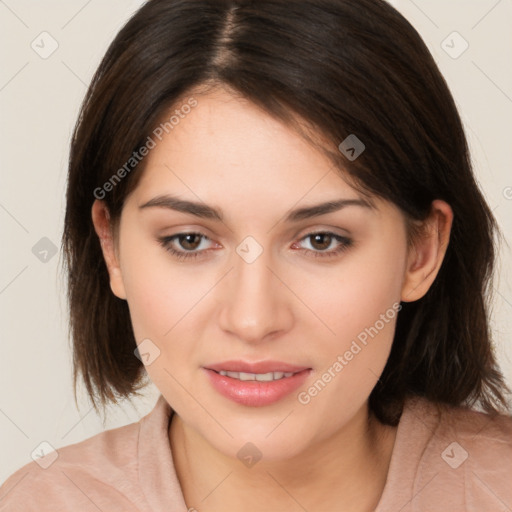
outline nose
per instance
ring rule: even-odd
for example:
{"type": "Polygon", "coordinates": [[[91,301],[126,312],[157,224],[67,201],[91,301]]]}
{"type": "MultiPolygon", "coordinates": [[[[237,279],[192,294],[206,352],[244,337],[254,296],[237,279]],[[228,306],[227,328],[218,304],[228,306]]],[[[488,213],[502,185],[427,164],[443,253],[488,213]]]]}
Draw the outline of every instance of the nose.
{"type": "Polygon", "coordinates": [[[248,343],[256,343],[272,338],[289,330],[293,323],[292,303],[293,293],[288,289],[272,266],[269,251],[264,250],[262,254],[253,262],[249,263],[235,253],[233,258],[234,267],[225,281],[221,291],[221,298],[220,327],[225,331],[248,343]]]}

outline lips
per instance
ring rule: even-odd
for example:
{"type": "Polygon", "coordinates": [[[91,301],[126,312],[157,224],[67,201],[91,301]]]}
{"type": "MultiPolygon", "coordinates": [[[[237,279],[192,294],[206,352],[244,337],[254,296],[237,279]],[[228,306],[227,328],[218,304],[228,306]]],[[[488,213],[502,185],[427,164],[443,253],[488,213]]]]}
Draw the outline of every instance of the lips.
{"type": "Polygon", "coordinates": [[[231,360],[204,366],[204,368],[216,371],[218,373],[222,371],[227,372],[232,372],[254,374],[266,374],[272,372],[297,373],[310,368],[309,367],[296,365],[278,361],[272,361],[272,360],[257,362],[249,362],[238,360],[231,360]]]}
{"type": "Polygon", "coordinates": [[[278,380],[282,378],[287,378],[292,376],[296,373],[292,372],[270,372],[262,374],[263,373],[250,373],[240,372],[222,371],[216,372],[223,376],[245,381],[252,381],[254,380],[262,382],[269,381],[278,380]]]}
{"type": "Polygon", "coordinates": [[[264,361],[253,363],[242,361],[225,361],[203,367],[203,370],[212,386],[216,391],[225,397],[239,404],[254,407],[259,407],[269,405],[279,401],[289,395],[304,383],[313,370],[305,366],[295,365],[278,361],[264,361]]]}
{"type": "Polygon", "coordinates": [[[293,374],[292,376],[269,381],[259,381],[255,380],[247,381],[222,375],[216,371],[203,368],[210,383],[215,390],[226,398],[239,404],[254,407],[259,407],[269,405],[279,401],[287,396],[304,384],[309,375],[312,370],[307,369],[293,374]]]}

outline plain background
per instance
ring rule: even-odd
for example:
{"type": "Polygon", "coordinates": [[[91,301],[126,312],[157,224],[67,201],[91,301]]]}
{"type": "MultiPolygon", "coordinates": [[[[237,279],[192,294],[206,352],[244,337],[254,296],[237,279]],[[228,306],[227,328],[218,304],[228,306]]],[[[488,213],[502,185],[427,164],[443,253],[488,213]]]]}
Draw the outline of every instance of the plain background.
{"type": "MultiPolygon", "coordinates": [[[[139,0],[70,0],[64,1],[0,0],[1,67],[0,72],[0,180],[0,227],[2,235],[0,275],[0,326],[1,342],[0,377],[0,482],[31,459],[31,454],[43,440],[57,448],[83,440],[107,428],[112,428],[136,421],[151,410],[159,393],[151,384],[144,399],[112,408],[105,425],[93,411],[81,389],[79,397],[80,409],[76,410],[72,392],[71,354],[67,333],[65,284],[60,274],[59,253],[52,254],[52,246],[60,250],[69,140],[86,88],[108,45],[131,14],[143,3],[139,0]],[[51,50],[54,39],[59,47],[46,59],[36,53],[51,50]]],[[[511,166],[512,60],[512,0],[397,0],[392,2],[420,33],[435,58],[454,96],[465,125],[478,179],[508,241],[512,238],[512,177],[511,166]]],[[[505,243],[500,256],[501,267],[495,287],[493,328],[498,356],[508,382],[512,386],[512,301],[511,250],[505,243]]]]}

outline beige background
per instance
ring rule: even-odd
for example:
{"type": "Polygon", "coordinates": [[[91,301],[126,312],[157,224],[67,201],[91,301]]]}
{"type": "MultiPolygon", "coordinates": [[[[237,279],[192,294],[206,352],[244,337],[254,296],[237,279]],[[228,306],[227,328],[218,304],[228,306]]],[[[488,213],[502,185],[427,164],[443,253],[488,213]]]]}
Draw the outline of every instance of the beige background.
{"type": "MultiPolygon", "coordinates": [[[[57,448],[85,439],[102,430],[136,421],[153,407],[158,391],[150,385],[146,399],[135,402],[136,408],[127,403],[115,410],[104,426],[81,394],[81,409],[77,411],[72,397],[70,351],[66,331],[66,307],[62,277],[59,273],[59,254],[52,255],[51,248],[59,245],[64,213],[64,196],[69,138],[87,85],[107,46],[130,15],[142,2],[133,0],[70,0],[64,1],[0,0],[1,67],[0,72],[0,227],[2,235],[0,275],[0,324],[1,346],[0,373],[0,483],[16,469],[31,460],[31,454],[44,440],[57,448]],[[53,45],[59,45],[49,57],[43,59],[40,54],[51,50],[53,45]]],[[[418,30],[431,50],[455,97],[465,124],[478,176],[486,196],[503,229],[506,241],[512,238],[512,176],[511,167],[512,59],[512,2],[507,0],[398,0],[392,2],[418,30]],[[464,46],[464,39],[470,45],[459,57],[453,58],[464,46]],[[441,46],[450,45],[451,57],[441,46]]],[[[512,386],[512,301],[511,250],[505,245],[501,255],[501,272],[497,281],[493,325],[499,358],[508,381],[512,386]]]]}

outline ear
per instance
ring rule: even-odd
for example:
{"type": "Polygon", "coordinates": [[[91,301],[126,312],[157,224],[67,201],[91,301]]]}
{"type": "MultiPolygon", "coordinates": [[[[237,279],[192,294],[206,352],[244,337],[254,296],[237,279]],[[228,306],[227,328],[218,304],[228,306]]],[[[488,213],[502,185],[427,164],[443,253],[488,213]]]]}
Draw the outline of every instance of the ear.
{"type": "Polygon", "coordinates": [[[401,300],[405,302],[416,301],[425,295],[434,281],[442,264],[448,246],[453,218],[453,213],[451,208],[445,201],[435,199],[432,203],[430,213],[426,220],[422,222],[419,233],[408,253],[406,273],[402,289],[401,300]]]}
{"type": "Polygon", "coordinates": [[[93,204],[92,209],[92,219],[96,233],[99,238],[103,254],[110,278],[110,286],[113,293],[119,298],[126,299],[126,295],[120,267],[115,245],[109,211],[104,201],[96,199],[93,204]]]}

